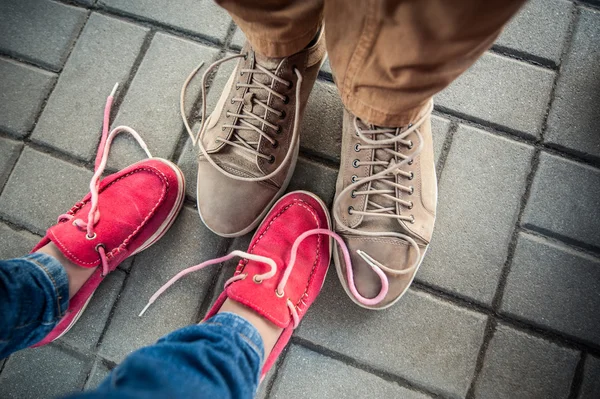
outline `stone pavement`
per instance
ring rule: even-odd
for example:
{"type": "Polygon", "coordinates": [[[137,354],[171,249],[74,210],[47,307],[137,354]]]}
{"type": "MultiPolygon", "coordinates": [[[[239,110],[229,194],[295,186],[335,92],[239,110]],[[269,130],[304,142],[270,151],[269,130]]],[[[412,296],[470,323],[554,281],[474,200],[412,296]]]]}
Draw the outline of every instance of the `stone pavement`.
{"type": "MultiPolygon", "coordinates": [[[[347,299],[334,273],[330,273],[322,294],[292,339],[292,344],[259,390],[259,398],[600,398],[600,113],[600,1],[531,0],[481,60],[436,98],[434,129],[440,193],[438,219],[432,246],[410,292],[395,306],[383,312],[366,312],[347,299]]],[[[136,316],[152,293],[180,269],[247,245],[249,238],[221,239],[204,228],[195,209],[195,158],[177,111],[180,87],[189,71],[201,61],[211,62],[239,49],[244,39],[227,14],[209,0],[0,0],[0,258],[26,254],[48,226],[86,192],[99,135],[105,98],[116,81],[121,82],[115,105],[115,124],[126,124],[141,132],[153,153],[179,163],[189,182],[187,203],[172,230],[155,246],[133,258],[108,277],[75,328],[57,342],[40,349],[18,352],[0,364],[0,398],[40,398],[93,387],[130,352],[174,329],[199,320],[233,271],[233,262],[186,277],[164,295],[142,319],[136,316]]],[[[326,63],[310,99],[301,134],[301,157],[290,189],[313,190],[331,205],[339,159],[342,109],[326,63]]],[[[117,169],[144,156],[128,137],[118,137],[109,163],[117,169]]],[[[222,65],[209,88],[209,108],[214,104],[233,66],[222,65]]],[[[197,120],[198,104],[191,104],[199,89],[198,81],[191,90],[188,113],[197,120]]]]}

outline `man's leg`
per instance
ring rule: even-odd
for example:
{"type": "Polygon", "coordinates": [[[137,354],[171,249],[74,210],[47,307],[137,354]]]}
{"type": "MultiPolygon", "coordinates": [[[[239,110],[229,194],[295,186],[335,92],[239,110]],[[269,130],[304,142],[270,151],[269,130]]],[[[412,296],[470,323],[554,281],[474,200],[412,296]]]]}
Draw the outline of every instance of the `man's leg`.
{"type": "Polygon", "coordinates": [[[216,2],[226,9],[244,33],[254,50],[267,57],[286,57],[301,51],[314,38],[321,24],[323,15],[323,0],[216,0],[216,2]]]}
{"type": "Polygon", "coordinates": [[[354,283],[359,294],[350,296],[357,304],[372,309],[382,309],[392,305],[407,291],[422,261],[432,236],[437,206],[437,189],[430,118],[433,95],[444,88],[476,61],[479,56],[491,45],[505,24],[526,0],[388,0],[369,0],[350,2],[339,0],[328,0],[325,4],[325,22],[331,67],[345,107],[343,126],[341,162],[333,210],[337,232],[343,236],[350,250],[355,277],[353,282],[348,277],[344,260],[337,253],[334,260],[346,292],[350,292],[354,283]],[[383,270],[389,283],[389,291],[378,274],[373,271],[374,267],[383,270]]]}
{"type": "MultiPolygon", "coordinates": [[[[321,26],[322,0],[280,0],[238,1],[220,0],[220,4],[228,10],[249,39],[240,54],[217,61],[207,71],[225,62],[233,61],[237,64],[210,116],[205,119],[199,141],[197,185],[198,212],[206,226],[217,234],[226,237],[241,236],[253,230],[260,222],[268,210],[285,191],[294,171],[299,149],[300,124],[304,110],[326,52],[321,26]]],[[[188,130],[193,138],[194,133],[188,130]]]]}

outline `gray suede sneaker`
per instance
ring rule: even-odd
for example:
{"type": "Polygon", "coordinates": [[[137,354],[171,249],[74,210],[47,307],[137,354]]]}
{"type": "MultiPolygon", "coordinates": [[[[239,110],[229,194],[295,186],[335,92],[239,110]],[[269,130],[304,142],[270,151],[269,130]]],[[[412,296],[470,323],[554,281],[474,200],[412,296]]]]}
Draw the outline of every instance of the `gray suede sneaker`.
{"type": "Polygon", "coordinates": [[[383,309],[392,305],[405,293],[412,282],[430,242],[434,225],[437,200],[437,190],[430,117],[433,104],[429,103],[414,123],[404,128],[384,128],[366,124],[345,110],[343,124],[341,163],[333,208],[336,232],[343,238],[349,249],[353,275],[348,276],[347,265],[338,250],[334,251],[334,259],[339,278],[347,293],[354,302],[363,307],[371,309],[383,309]]]}
{"type": "MultiPolygon", "coordinates": [[[[205,77],[217,66],[224,62],[237,59],[238,63],[227,84],[212,114],[204,120],[197,143],[199,148],[197,186],[197,201],[199,214],[208,228],[220,236],[229,237],[241,236],[253,230],[260,222],[273,204],[284,192],[294,171],[299,149],[299,131],[302,114],[326,53],[324,37],[322,31],[309,47],[291,56],[283,58],[269,58],[256,54],[248,42],[239,54],[217,61],[206,70],[205,77]]],[[[193,76],[193,71],[185,86],[193,76]]]]}

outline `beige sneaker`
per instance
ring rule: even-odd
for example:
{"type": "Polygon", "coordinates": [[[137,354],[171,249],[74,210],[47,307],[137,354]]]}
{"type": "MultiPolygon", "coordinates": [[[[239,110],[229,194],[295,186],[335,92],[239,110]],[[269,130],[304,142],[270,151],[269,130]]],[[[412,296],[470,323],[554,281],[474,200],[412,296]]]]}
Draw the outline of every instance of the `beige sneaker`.
{"type": "MultiPolygon", "coordinates": [[[[227,84],[212,114],[205,120],[203,108],[203,126],[200,132],[197,186],[197,203],[200,216],[208,228],[217,234],[226,237],[241,236],[253,230],[263,218],[273,204],[284,192],[294,171],[299,149],[299,130],[302,114],[326,53],[322,30],[312,45],[294,55],[283,58],[268,58],[255,53],[247,42],[240,54],[217,61],[207,69],[204,75],[204,81],[213,68],[224,62],[237,59],[238,63],[227,84]]],[[[185,88],[196,71],[187,80],[182,93],[183,98],[185,88]]]]}
{"type": "Polygon", "coordinates": [[[429,103],[416,122],[405,128],[383,128],[365,124],[358,118],[344,111],[341,162],[333,208],[336,232],[342,236],[350,251],[352,273],[347,272],[347,265],[339,251],[335,250],[334,259],[339,278],[351,299],[360,306],[372,309],[383,309],[392,305],[407,291],[422,261],[432,235],[437,199],[437,190],[430,117],[433,104],[429,103]]]}

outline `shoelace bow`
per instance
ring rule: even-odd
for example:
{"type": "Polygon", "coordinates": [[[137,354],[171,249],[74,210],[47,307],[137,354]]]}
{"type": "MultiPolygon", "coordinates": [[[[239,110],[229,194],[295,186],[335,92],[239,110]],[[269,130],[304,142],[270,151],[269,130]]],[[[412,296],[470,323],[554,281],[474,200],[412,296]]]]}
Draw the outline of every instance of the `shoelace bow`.
{"type": "MultiPolygon", "coordinates": [[[[193,133],[185,114],[185,94],[190,82],[205,63],[202,63],[192,71],[183,84],[180,95],[180,112],[187,132],[194,146],[198,146],[204,156],[214,168],[229,178],[241,181],[263,181],[275,177],[291,159],[293,155],[293,148],[299,136],[299,122],[302,76],[298,69],[293,69],[297,77],[295,111],[292,135],[289,148],[283,161],[273,172],[261,177],[244,177],[235,175],[226,171],[216,163],[206,149],[202,140],[206,126],[206,93],[207,79],[211,71],[221,64],[239,58],[247,59],[247,54],[238,54],[221,59],[210,65],[203,74],[201,90],[202,105],[201,124],[197,134],[193,133]]],[[[233,129],[232,139],[217,138],[217,142],[221,142],[240,149],[250,154],[264,159],[271,163],[275,162],[274,155],[268,156],[257,150],[261,137],[268,141],[275,148],[279,142],[266,132],[266,128],[270,128],[276,134],[280,132],[280,127],[267,120],[269,113],[273,113],[282,118],[284,113],[251,95],[252,104],[261,106],[265,111],[263,116],[258,115],[246,109],[242,108],[239,114],[227,112],[227,117],[237,118],[237,124],[223,124],[222,129],[229,128],[233,129]],[[237,133],[244,130],[253,131],[258,134],[259,141],[249,141],[237,133]],[[256,121],[263,127],[262,129],[249,122],[256,121]]],[[[270,96],[279,97],[284,103],[288,97],[271,88],[276,81],[289,87],[292,83],[281,78],[263,66],[256,64],[254,69],[240,69],[240,74],[249,73],[251,78],[250,83],[242,83],[236,82],[236,88],[245,87],[251,90],[265,90],[270,96]],[[255,79],[254,76],[259,74],[267,75],[271,80],[271,87],[255,79]]],[[[245,102],[243,97],[232,98],[232,102],[245,102]]]]}
{"type": "MultiPolygon", "coordinates": [[[[127,126],[119,126],[113,129],[109,135],[110,114],[115,94],[118,87],[118,82],[108,97],[105,105],[101,140],[97,152],[95,162],[95,172],[90,182],[91,206],[88,215],[87,221],[77,218],[71,213],[62,214],[58,218],[58,223],[72,221],[73,225],[86,232],[86,238],[93,241],[97,236],[94,230],[94,226],[100,221],[100,211],[98,207],[99,191],[100,178],[106,166],[111,145],[115,137],[122,132],[126,132],[132,135],[145,152],[149,158],[153,158],[150,152],[142,137],[133,129],[127,126]]],[[[102,266],[102,277],[106,276],[109,272],[108,258],[106,252],[105,244],[99,243],[95,248],[99,254],[102,266]]]]}
{"type": "MultiPolygon", "coordinates": [[[[414,223],[414,215],[408,216],[398,214],[396,206],[386,207],[377,203],[369,196],[381,196],[411,210],[413,205],[411,201],[406,201],[396,197],[396,189],[411,194],[415,189],[396,183],[396,176],[401,175],[411,180],[414,176],[412,172],[408,173],[400,169],[411,162],[422,150],[423,144],[422,136],[418,129],[426,120],[433,107],[433,102],[429,103],[428,109],[421,118],[401,133],[400,128],[395,129],[374,127],[370,129],[361,129],[358,123],[358,117],[354,118],[354,125],[357,136],[366,144],[357,145],[356,152],[363,148],[383,151],[393,157],[388,161],[382,160],[376,157],[371,161],[362,161],[355,160],[353,166],[370,165],[373,172],[377,168],[383,169],[364,178],[352,177],[352,183],[340,192],[333,206],[333,214],[338,227],[345,232],[363,236],[388,236],[397,237],[406,241],[416,252],[415,262],[408,268],[401,270],[396,270],[382,264],[363,251],[361,256],[376,272],[384,271],[394,276],[406,275],[413,272],[419,264],[421,251],[416,241],[408,235],[394,232],[374,232],[364,231],[352,228],[342,221],[340,214],[340,201],[347,195],[354,197],[358,195],[367,195],[367,205],[364,211],[354,210],[351,206],[347,211],[350,215],[355,214],[365,217],[379,217],[392,218],[414,223]],[[406,138],[414,132],[418,138],[418,145],[410,157],[395,149],[397,144],[412,149],[415,144],[406,138]],[[376,182],[389,187],[388,189],[374,188],[372,183],[365,191],[356,190],[359,186],[376,182]]],[[[385,296],[382,283],[382,289],[378,295],[371,300],[378,304],[385,296]]],[[[388,282],[385,276],[386,286],[388,282]]]]}
{"type": "MultiPolygon", "coordinates": [[[[152,304],[172,285],[181,278],[188,274],[205,268],[211,265],[218,264],[238,256],[250,260],[263,263],[271,267],[268,272],[260,274],[256,274],[252,277],[256,284],[273,277],[277,272],[277,265],[275,261],[268,257],[252,254],[237,250],[235,250],[227,255],[200,263],[200,264],[187,268],[181,271],[156,291],[139,314],[140,318],[152,304]]],[[[309,230],[297,237],[292,246],[289,260],[280,281],[277,286],[275,293],[281,299],[285,294],[284,290],[295,265],[298,249],[301,243],[310,236],[320,234],[328,236],[334,239],[339,245],[343,254],[346,266],[350,289],[353,295],[358,298],[362,298],[355,288],[353,274],[349,252],[342,238],[331,230],[322,228],[309,230]]],[[[286,303],[291,314],[294,328],[298,327],[299,321],[299,317],[294,303],[288,298],[286,303]]],[[[372,265],[374,271],[380,276],[382,284],[382,291],[387,295],[388,287],[388,282],[384,273],[377,266],[372,265]]],[[[240,273],[232,277],[225,282],[224,287],[227,288],[233,282],[247,278],[249,273],[240,273]]],[[[364,298],[366,300],[365,304],[372,304],[371,300],[364,298]]],[[[358,251],[361,256],[365,253],[358,251]]]]}

